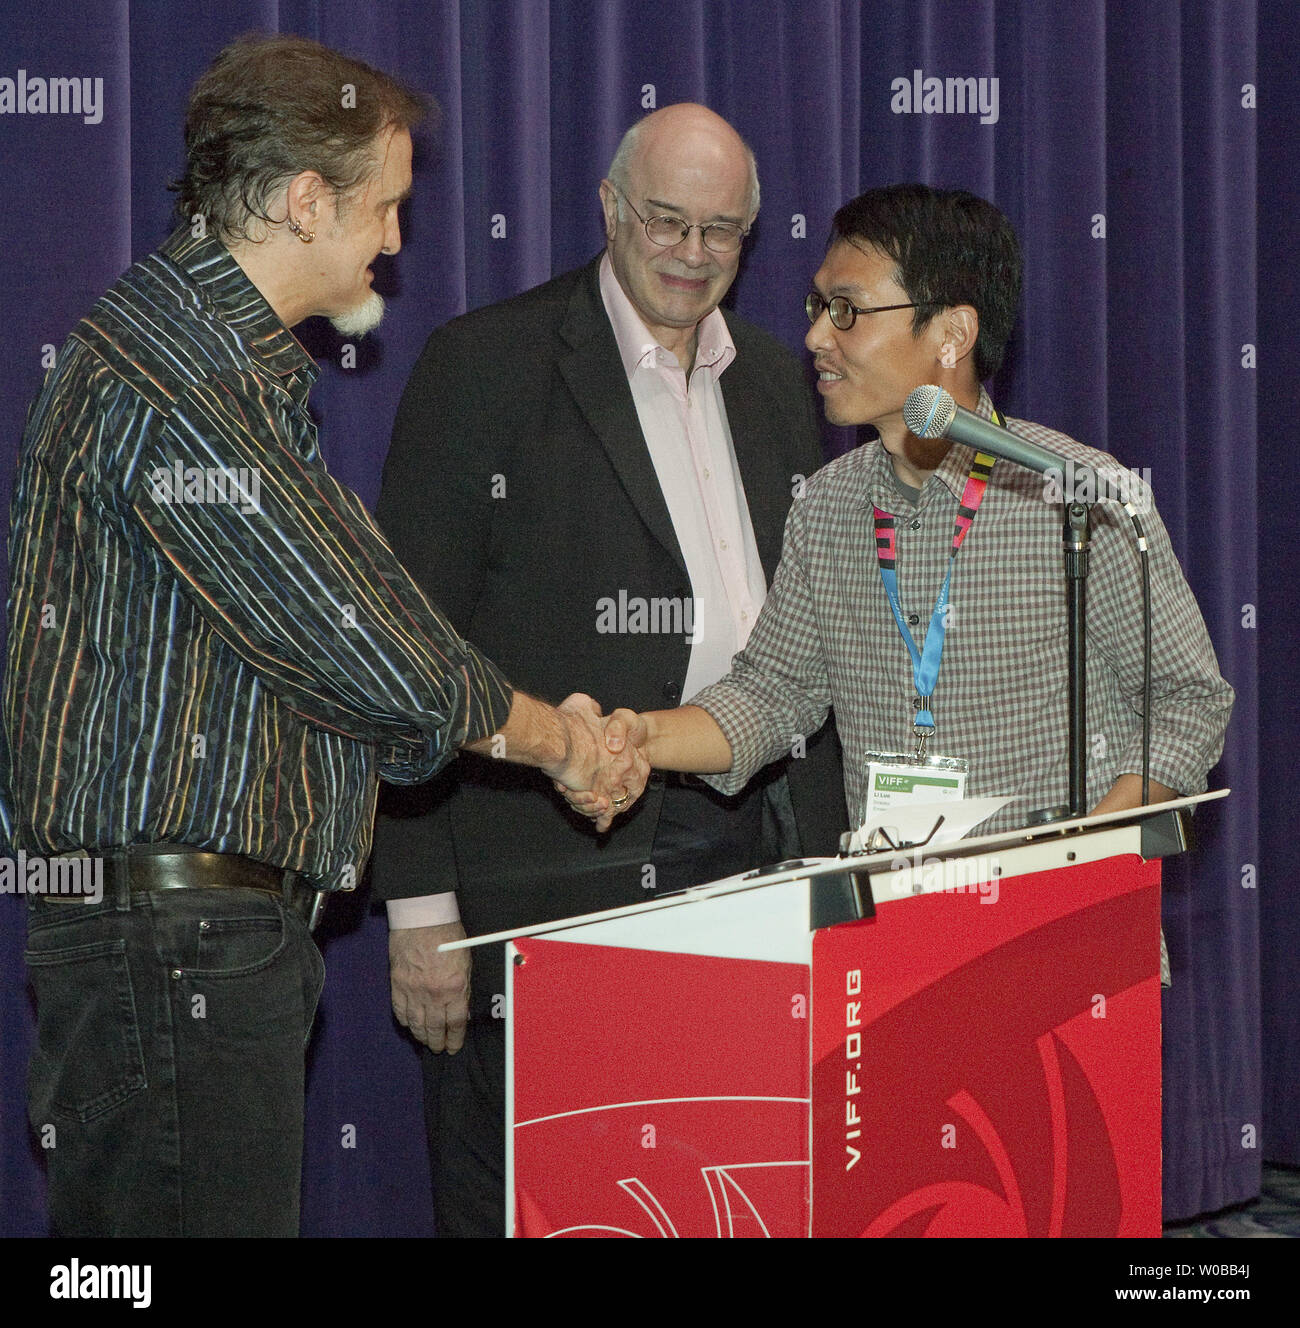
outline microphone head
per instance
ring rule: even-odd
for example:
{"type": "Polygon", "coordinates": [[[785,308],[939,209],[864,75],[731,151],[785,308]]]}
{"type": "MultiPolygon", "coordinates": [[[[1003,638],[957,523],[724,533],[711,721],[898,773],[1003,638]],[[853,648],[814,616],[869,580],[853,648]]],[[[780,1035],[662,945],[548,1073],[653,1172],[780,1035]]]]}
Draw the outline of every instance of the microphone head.
{"type": "Polygon", "coordinates": [[[915,388],[907,397],[903,410],[904,422],[911,433],[920,438],[935,439],[945,437],[956,416],[957,405],[951,394],[936,385],[926,385],[915,388]]]}

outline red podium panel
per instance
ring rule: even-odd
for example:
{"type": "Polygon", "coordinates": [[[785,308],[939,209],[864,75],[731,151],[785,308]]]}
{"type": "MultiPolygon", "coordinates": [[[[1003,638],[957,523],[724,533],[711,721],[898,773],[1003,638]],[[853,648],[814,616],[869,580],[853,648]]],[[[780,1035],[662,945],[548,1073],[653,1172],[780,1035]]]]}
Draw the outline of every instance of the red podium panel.
{"type": "Polygon", "coordinates": [[[877,902],[876,917],[807,933],[807,904],[792,906],[791,885],[723,885],[705,898],[676,901],[654,914],[631,908],[553,934],[519,938],[510,972],[507,1164],[513,1230],[528,1236],[1158,1236],[1160,1232],[1160,1110],[1159,861],[1145,862],[1110,835],[1040,850],[1011,848],[993,879],[912,895],[913,876],[876,877],[874,887],[904,892],[877,902]]]}
{"type": "Polygon", "coordinates": [[[517,1234],[531,1236],[804,1236],[808,1230],[808,969],[800,965],[567,943],[534,938],[520,941],[513,975],[514,1181],[517,1234]]]}
{"type": "Polygon", "coordinates": [[[927,894],[880,906],[876,918],[818,932],[813,939],[813,1234],[831,1236],[1158,1236],[1160,1232],[1160,1108],[1159,863],[1121,857],[1001,881],[996,902],[978,893],[927,894]]]}

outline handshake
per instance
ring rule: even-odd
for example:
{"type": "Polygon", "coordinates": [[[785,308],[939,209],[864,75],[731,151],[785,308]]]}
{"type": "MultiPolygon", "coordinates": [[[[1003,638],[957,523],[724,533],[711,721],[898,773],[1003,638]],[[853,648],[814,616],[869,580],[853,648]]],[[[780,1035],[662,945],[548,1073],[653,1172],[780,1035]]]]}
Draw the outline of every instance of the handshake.
{"type": "Polygon", "coordinates": [[[556,709],[565,728],[566,750],[561,764],[544,768],[553,778],[555,787],[578,813],[594,821],[598,832],[608,829],[615,816],[629,809],[643,792],[651,769],[646,753],[648,729],[642,716],[622,708],[604,717],[598,703],[589,696],[575,692],[556,709]]]}
{"type": "Polygon", "coordinates": [[[729,740],[708,712],[694,705],[641,713],[619,708],[606,717],[592,697],[576,692],[555,708],[516,690],[507,723],[494,737],[465,744],[469,750],[537,767],[549,775],[574,810],[594,821],[597,831],[607,830],[617,815],[627,810],[643,792],[652,768],[692,773],[722,773],[731,769],[733,757],[729,740]]]}

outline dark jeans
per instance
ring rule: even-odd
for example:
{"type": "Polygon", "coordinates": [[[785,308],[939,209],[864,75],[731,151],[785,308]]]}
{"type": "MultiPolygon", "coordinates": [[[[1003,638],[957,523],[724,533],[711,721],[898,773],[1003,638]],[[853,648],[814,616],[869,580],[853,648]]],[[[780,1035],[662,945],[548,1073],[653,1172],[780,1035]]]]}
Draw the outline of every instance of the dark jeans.
{"type": "Polygon", "coordinates": [[[320,954],[302,922],[274,895],[250,889],[201,888],[139,893],[109,889],[99,904],[30,899],[27,960],[37,1000],[38,1033],[29,1074],[29,1117],[48,1162],[50,1219],[55,1234],[63,1236],[297,1236],[303,1128],[304,1050],[325,973],[320,954]]]}

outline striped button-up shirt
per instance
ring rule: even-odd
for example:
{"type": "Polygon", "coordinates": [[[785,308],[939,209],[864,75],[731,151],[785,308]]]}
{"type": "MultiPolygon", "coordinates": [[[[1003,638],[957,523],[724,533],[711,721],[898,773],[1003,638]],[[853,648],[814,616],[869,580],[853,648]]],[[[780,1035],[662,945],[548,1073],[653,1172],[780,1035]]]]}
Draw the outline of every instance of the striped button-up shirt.
{"type": "Polygon", "coordinates": [[[166,842],[237,854],[305,873],[329,889],[354,885],[369,853],[378,776],[401,783],[427,779],[465,742],[491,734],[504,723],[512,700],[509,685],[424,599],[357,498],[324,470],[306,400],[316,367],[221,243],[180,230],[161,250],[132,267],[73,330],[29,415],[12,509],[8,663],[4,696],[16,846],[44,853],[166,842]]]}
{"type": "MultiPolygon", "coordinates": [[[[955,444],[912,504],[900,493],[882,445],[865,444],[818,471],[789,513],[781,562],[755,630],[726,678],[692,698],[716,719],[732,745],[733,770],[708,781],[729,792],[741,787],[762,764],[788,753],[800,734],[815,732],[833,706],[844,751],[845,794],[851,821],[860,823],[865,802],[868,752],[912,752],[915,687],[911,660],[888,603],[877,565],[872,506],[895,515],[899,598],[918,647],[922,646],[951,550],[954,519],[975,452],[955,444]]],[[[969,797],[1010,795],[1015,801],[980,827],[979,834],[1019,826],[1031,809],[1067,803],[1067,626],[1061,545],[1062,505],[1042,476],[1000,460],[954,565],[946,638],[932,705],[937,726],[929,751],[970,761],[969,797]]],[[[1220,673],[1203,621],[1145,485],[1128,474],[1150,549],[1153,623],[1151,778],[1185,794],[1202,791],[1221,750],[1234,693],[1220,673]]],[[[1095,805],[1120,774],[1141,771],[1142,622],[1139,565],[1130,522],[1116,502],[1094,506],[1087,608],[1088,805],[1095,805]]],[[[1037,424],[1008,419],[1012,432],[1074,461],[1117,473],[1118,461],[1037,424]]],[[[981,392],[978,414],[991,419],[991,401],[981,392]]]]}

